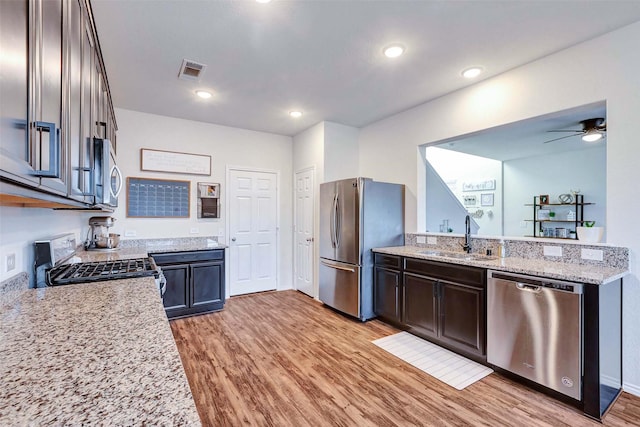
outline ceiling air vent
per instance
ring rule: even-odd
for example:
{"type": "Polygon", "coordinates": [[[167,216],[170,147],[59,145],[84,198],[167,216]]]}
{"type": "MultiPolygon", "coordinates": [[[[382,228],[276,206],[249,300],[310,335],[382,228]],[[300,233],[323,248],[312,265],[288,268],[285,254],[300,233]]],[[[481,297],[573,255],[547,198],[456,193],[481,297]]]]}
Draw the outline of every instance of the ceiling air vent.
{"type": "Polygon", "coordinates": [[[179,78],[186,80],[198,81],[203,73],[207,65],[184,59],[182,63],[179,74],[179,78]]]}

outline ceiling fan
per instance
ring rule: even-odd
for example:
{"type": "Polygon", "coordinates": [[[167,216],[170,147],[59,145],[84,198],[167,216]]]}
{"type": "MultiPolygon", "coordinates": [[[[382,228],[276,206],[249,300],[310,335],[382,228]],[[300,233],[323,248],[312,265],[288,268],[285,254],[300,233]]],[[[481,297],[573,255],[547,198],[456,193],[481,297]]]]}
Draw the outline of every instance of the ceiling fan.
{"type": "Polygon", "coordinates": [[[548,143],[576,136],[582,136],[582,140],[586,142],[594,142],[606,137],[606,123],[604,118],[593,118],[579,121],[583,128],[582,130],[551,130],[546,132],[570,132],[574,134],[548,140],[543,143],[548,143]]]}

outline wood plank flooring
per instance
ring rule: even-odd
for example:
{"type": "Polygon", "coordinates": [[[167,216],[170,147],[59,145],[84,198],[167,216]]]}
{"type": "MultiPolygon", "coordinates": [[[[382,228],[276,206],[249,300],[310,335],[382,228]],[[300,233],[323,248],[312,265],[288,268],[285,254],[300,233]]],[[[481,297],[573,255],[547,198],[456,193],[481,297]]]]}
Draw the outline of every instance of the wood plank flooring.
{"type": "MultiPolygon", "coordinates": [[[[394,357],[370,342],[399,331],[377,320],[362,323],[339,314],[297,291],[281,291],[230,298],[221,312],[171,321],[171,325],[202,422],[205,426],[461,426],[599,426],[577,410],[494,373],[461,391],[448,386],[394,357]]],[[[604,426],[621,426],[640,425],[640,398],[624,393],[604,420],[604,426]]]]}

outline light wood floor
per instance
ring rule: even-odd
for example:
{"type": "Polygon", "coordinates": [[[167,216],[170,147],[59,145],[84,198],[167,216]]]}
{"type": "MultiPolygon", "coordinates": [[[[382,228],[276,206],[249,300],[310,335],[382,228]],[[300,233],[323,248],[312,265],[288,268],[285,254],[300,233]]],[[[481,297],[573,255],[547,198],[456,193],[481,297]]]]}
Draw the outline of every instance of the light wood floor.
{"type": "MultiPolygon", "coordinates": [[[[461,391],[457,391],[387,353],[370,341],[399,331],[377,320],[361,323],[338,314],[297,291],[282,291],[230,298],[221,312],[172,321],[171,325],[203,425],[208,426],[254,425],[259,426],[456,426],[464,425],[513,426],[594,426],[600,425],[584,416],[581,412],[494,373],[461,391]]],[[[624,392],[604,420],[604,426],[640,425],[640,399],[624,392]]]]}

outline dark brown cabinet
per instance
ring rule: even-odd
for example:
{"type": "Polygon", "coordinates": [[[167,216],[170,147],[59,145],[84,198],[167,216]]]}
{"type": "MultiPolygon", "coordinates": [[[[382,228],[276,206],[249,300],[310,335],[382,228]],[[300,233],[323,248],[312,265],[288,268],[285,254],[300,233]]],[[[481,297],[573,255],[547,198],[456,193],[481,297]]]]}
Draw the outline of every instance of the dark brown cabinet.
{"type": "Polygon", "coordinates": [[[219,310],[223,308],[225,300],[225,272],[224,249],[201,251],[151,254],[157,265],[161,267],[167,281],[166,289],[163,300],[168,318],[175,318],[219,310]]]}
{"type": "Polygon", "coordinates": [[[390,255],[375,254],[374,281],[376,314],[384,320],[396,323],[396,319],[400,319],[399,325],[414,334],[430,340],[473,359],[486,362],[486,270],[481,268],[405,257],[395,257],[399,260],[397,269],[390,270],[390,255]],[[398,284],[397,290],[393,291],[394,277],[398,284]],[[397,306],[398,299],[402,304],[397,306]]]}
{"type": "Polygon", "coordinates": [[[403,301],[403,323],[409,327],[409,331],[414,332],[420,335],[434,337],[438,337],[438,282],[428,278],[409,273],[405,273],[403,277],[404,298],[403,301]]]}
{"type": "Polygon", "coordinates": [[[90,206],[94,202],[91,176],[93,152],[92,138],[96,121],[102,126],[101,137],[108,135],[115,139],[116,126],[104,68],[87,0],[12,0],[0,2],[0,70],[2,68],[0,114],[0,179],[3,183],[3,190],[23,197],[57,202],[71,206],[90,206]],[[30,188],[38,191],[20,192],[15,188],[30,188]]]}
{"type": "Polygon", "coordinates": [[[399,323],[401,320],[401,311],[400,307],[401,301],[401,257],[381,254],[374,254],[374,311],[376,315],[392,323],[399,323]]]}

